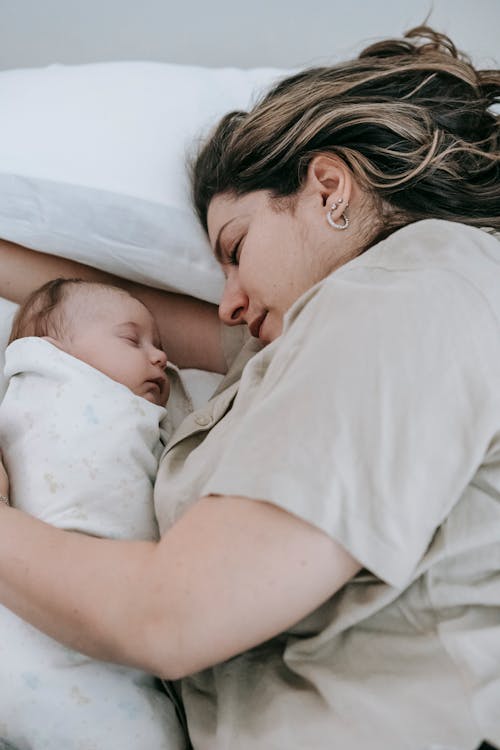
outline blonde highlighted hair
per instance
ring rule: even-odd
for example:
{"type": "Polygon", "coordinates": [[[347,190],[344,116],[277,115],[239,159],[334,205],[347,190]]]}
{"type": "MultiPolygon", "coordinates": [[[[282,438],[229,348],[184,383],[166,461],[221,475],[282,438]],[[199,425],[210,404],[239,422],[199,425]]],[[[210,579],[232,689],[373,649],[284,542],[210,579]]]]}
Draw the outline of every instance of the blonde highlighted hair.
{"type": "Polygon", "coordinates": [[[192,164],[193,200],[199,217],[206,230],[208,205],[215,195],[223,193],[238,195],[265,189],[277,198],[295,195],[303,184],[310,161],[317,153],[332,153],[343,159],[354,173],[361,187],[372,196],[380,218],[372,242],[411,222],[426,218],[439,218],[500,229],[500,116],[490,109],[500,101],[500,70],[476,70],[468,58],[457,50],[449,38],[424,25],[407,32],[403,39],[382,41],[366,48],[356,59],[329,67],[312,68],[282,80],[248,112],[238,111],[225,115],[192,164]]]}

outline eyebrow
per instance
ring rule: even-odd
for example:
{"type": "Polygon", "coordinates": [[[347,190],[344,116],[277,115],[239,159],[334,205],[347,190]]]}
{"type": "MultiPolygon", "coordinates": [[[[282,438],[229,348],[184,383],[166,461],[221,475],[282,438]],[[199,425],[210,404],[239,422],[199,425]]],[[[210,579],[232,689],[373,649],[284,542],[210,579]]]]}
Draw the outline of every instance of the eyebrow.
{"type": "Polygon", "coordinates": [[[130,326],[136,329],[136,330],[140,328],[138,324],[133,321],[127,321],[120,323],[116,324],[115,328],[122,328],[128,326],[130,326]]]}

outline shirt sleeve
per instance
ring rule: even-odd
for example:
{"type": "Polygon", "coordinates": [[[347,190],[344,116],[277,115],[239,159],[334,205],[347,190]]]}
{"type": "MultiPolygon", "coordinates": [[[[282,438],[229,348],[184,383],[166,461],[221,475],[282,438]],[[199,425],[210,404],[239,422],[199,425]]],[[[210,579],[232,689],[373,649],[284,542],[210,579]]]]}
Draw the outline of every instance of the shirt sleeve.
{"type": "Polygon", "coordinates": [[[273,357],[263,350],[254,372],[269,358],[264,376],[257,382],[251,370],[245,374],[235,408],[233,437],[202,493],[234,495],[270,502],[324,530],[378,577],[397,587],[407,584],[439,525],[443,522],[482,462],[500,418],[498,390],[500,367],[498,325],[480,294],[465,281],[450,272],[415,270],[410,272],[360,267],[332,276],[307,303],[276,343],[273,357]],[[252,394],[245,402],[245,389],[252,394]]]}

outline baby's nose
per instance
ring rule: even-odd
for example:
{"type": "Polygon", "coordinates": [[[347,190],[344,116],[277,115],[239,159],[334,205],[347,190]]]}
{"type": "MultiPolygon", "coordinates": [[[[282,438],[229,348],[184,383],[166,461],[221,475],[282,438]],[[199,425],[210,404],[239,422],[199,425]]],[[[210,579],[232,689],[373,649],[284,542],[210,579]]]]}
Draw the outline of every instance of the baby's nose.
{"type": "Polygon", "coordinates": [[[156,348],[153,357],[153,359],[154,363],[158,365],[164,369],[166,367],[167,363],[167,357],[166,353],[162,350],[156,348]]]}

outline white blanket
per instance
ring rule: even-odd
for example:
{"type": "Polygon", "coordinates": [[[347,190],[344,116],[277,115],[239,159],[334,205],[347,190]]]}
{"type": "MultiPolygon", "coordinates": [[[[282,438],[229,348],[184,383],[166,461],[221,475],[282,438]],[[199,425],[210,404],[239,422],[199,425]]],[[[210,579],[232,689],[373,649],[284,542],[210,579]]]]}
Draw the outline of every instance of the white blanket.
{"type": "MultiPolygon", "coordinates": [[[[160,439],[167,410],[143,399],[91,367],[38,338],[26,338],[13,342],[6,351],[6,375],[11,379],[0,409],[0,443],[11,482],[11,503],[55,526],[95,535],[117,538],[156,539],[158,533],[153,511],[152,490],[162,444],[160,439]]],[[[173,705],[155,686],[154,679],[142,672],[92,660],[60,645],[4,609],[0,610],[0,737],[20,749],[47,750],[94,748],[101,750],[175,750],[185,745],[173,705]]]]}

